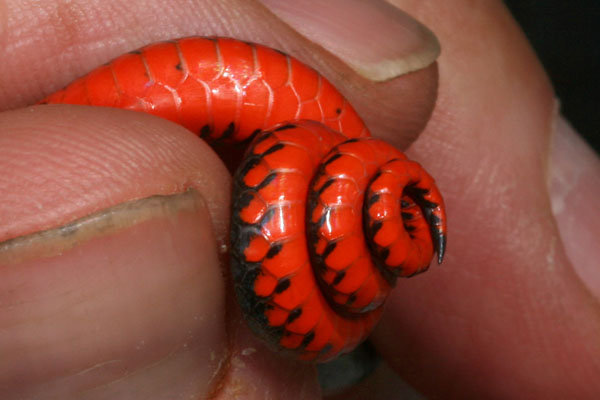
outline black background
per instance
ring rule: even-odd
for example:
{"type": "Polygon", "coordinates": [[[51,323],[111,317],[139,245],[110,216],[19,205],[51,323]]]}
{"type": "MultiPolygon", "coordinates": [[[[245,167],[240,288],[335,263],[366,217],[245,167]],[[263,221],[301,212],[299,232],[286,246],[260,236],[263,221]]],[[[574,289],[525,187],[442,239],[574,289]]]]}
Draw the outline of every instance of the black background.
{"type": "Polygon", "coordinates": [[[525,32],[551,78],[560,101],[562,112],[578,132],[595,148],[596,152],[600,152],[600,86],[599,82],[600,66],[600,0],[505,0],[505,2],[525,32]]]}

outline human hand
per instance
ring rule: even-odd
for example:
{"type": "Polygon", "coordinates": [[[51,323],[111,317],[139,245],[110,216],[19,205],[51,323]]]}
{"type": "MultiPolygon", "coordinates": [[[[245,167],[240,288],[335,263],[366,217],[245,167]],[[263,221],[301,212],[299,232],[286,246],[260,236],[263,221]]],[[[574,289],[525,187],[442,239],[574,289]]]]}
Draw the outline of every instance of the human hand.
{"type": "MultiPolygon", "coordinates": [[[[143,44],[188,35],[227,35],[278,47],[322,71],[350,99],[375,133],[404,148],[424,126],[435,103],[432,121],[409,152],[434,174],[446,197],[450,221],[450,245],[445,266],[416,279],[399,282],[374,341],[392,368],[427,393],[443,393],[445,397],[503,397],[571,394],[594,389],[590,378],[597,372],[597,305],[574,273],[562,245],[580,268],[590,271],[593,248],[576,250],[582,240],[572,233],[561,239],[554,225],[544,178],[555,103],[546,77],[505,11],[495,2],[474,10],[465,5],[429,4],[425,10],[419,2],[401,2],[400,6],[429,25],[441,37],[440,94],[435,104],[436,66],[426,67],[435,55],[431,42],[393,40],[383,24],[360,34],[371,35],[368,45],[387,39],[387,52],[406,52],[406,44],[416,43],[423,52],[420,71],[377,85],[289,28],[254,2],[152,5],[114,1],[95,4],[46,2],[43,11],[30,2],[8,5],[1,87],[0,106],[5,109],[28,105],[100,63],[143,44]],[[27,21],[14,16],[32,15],[27,21]]],[[[229,175],[208,147],[185,130],[154,118],[120,111],[61,107],[42,107],[5,112],[0,118],[0,161],[8,172],[0,181],[4,207],[0,208],[0,241],[59,226],[98,211],[101,215],[68,234],[8,242],[2,246],[0,337],[0,387],[13,397],[141,397],[170,398],[184,394],[256,397],[315,397],[318,392],[312,368],[270,353],[244,329],[226,292],[219,261],[219,246],[225,242],[229,196],[229,175]],[[121,203],[158,194],[167,196],[120,208],[121,203]]],[[[598,161],[560,126],[557,139],[569,144],[568,153],[553,152],[554,176],[573,166],[564,160],[577,159],[578,172],[592,176],[598,161]]],[[[557,222],[578,220],[580,231],[597,227],[576,208],[567,207],[557,222]]],[[[372,395],[394,389],[390,382],[369,390],[372,395]]],[[[557,199],[578,189],[557,187],[557,199]]]]}

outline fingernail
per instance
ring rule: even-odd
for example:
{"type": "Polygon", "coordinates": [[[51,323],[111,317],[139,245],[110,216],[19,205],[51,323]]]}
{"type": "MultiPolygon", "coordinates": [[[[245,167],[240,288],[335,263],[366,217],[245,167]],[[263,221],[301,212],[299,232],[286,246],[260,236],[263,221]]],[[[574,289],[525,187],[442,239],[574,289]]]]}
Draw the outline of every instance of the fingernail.
{"type": "Polygon", "coordinates": [[[141,385],[168,398],[204,397],[226,351],[224,313],[224,286],[207,207],[199,194],[190,191],[183,194],[152,197],[119,205],[61,227],[0,243],[0,336],[0,350],[4,363],[0,363],[0,386],[11,398],[36,397],[69,398],[73,393],[61,391],[68,389],[78,392],[93,386],[99,397],[111,398],[111,394],[130,385],[141,385]]]}
{"type": "Polygon", "coordinates": [[[598,271],[598,260],[600,253],[598,246],[598,238],[600,234],[600,215],[597,211],[597,200],[600,195],[600,160],[598,156],[565,119],[559,116],[557,119],[551,149],[549,177],[549,191],[553,214],[556,219],[566,253],[575,271],[591,292],[600,298],[600,275],[598,271]]]}
{"type": "Polygon", "coordinates": [[[440,52],[439,42],[433,33],[423,25],[397,8],[383,1],[367,0],[296,0],[292,1],[270,0],[259,0],[281,19],[306,38],[318,44],[341,59],[360,75],[374,81],[385,81],[427,67],[436,60],[440,52]]]}

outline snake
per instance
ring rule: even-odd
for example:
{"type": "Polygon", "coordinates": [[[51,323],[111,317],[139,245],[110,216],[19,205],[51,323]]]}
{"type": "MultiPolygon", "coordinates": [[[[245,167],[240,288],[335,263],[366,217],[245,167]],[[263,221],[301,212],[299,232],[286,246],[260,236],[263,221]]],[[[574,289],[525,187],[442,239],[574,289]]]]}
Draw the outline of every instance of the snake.
{"type": "Polygon", "coordinates": [[[183,126],[226,154],[241,146],[245,152],[234,173],[229,242],[230,274],[239,308],[251,329],[275,349],[299,359],[323,362],[349,352],[366,339],[380,318],[385,302],[398,277],[410,277],[427,270],[436,252],[438,264],[442,262],[446,246],[446,214],[442,196],[432,177],[417,163],[389,144],[373,137],[356,111],[332,84],[314,69],[280,51],[262,45],[225,37],[187,37],[148,45],[120,56],[81,77],[42,100],[38,104],[73,104],[119,108],[152,114],[183,126]]]}

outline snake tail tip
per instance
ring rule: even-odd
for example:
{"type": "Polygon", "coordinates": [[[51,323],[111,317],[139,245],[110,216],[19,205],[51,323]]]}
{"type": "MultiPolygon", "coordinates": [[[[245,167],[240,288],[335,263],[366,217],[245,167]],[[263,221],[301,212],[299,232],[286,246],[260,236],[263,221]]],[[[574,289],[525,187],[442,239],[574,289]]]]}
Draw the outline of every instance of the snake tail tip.
{"type": "Polygon", "coordinates": [[[444,258],[446,247],[446,237],[444,234],[440,234],[438,238],[437,248],[438,260],[438,264],[442,264],[444,258]]]}

